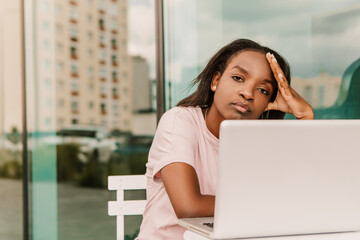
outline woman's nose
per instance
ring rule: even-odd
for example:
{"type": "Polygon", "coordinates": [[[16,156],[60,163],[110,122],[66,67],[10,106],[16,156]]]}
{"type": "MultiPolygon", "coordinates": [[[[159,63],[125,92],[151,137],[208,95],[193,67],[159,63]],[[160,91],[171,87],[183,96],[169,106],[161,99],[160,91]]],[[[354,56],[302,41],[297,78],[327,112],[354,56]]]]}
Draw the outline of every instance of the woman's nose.
{"type": "Polygon", "coordinates": [[[244,86],[240,91],[239,93],[240,95],[241,96],[246,100],[250,101],[254,99],[254,90],[252,86],[244,86]]]}

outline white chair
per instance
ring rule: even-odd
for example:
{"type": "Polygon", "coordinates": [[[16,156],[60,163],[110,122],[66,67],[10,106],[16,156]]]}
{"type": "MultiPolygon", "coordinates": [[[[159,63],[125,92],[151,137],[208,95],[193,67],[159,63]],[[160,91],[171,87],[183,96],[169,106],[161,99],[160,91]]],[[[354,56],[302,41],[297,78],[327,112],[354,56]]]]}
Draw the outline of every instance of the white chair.
{"type": "Polygon", "coordinates": [[[108,216],[116,216],[117,240],[124,240],[124,215],[142,215],[144,211],[147,200],[132,200],[124,201],[124,190],[135,190],[146,189],[147,185],[147,180],[145,175],[125,175],[121,176],[108,176],[108,190],[116,190],[116,201],[108,201],[108,216]]]}

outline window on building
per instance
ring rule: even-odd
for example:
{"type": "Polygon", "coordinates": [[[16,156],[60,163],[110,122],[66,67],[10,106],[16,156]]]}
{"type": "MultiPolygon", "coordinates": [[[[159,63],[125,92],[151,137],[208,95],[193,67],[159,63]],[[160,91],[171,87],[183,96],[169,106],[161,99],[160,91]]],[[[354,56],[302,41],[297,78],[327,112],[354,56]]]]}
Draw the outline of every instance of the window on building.
{"type": "Polygon", "coordinates": [[[49,5],[48,1],[44,0],[41,2],[40,8],[42,12],[47,13],[49,10],[49,5]]]}
{"type": "Polygon", "coordinates": [[[105,79],[106,77],[106,69],[102,67],[101,66],[99,74],[100,78],[101,78],[105,79]]]}
{"type": "Polygon", "coordinates": [[[79,84],[75,81],[71,83],[71,89],[74,93],[75,92],[79,91],[79,84]]]}
{"type": "Polygon", "coordinates": [[[99,22],[99,26],[100,30],[105,30],[105,26],[104,19],[101,19],[100,17],[99,22]]]}
{"type": "Polygon", "coordinates": [[[42,27],[44,31],[48,31],[49,29],[49,25],[48,21],[46,21],[44,20],[42,24],[42,27]]]}
{"type": "Polygon", "coordinates": [[[114,116],[118,116],[119,114],[119,108],[117,104],[113,105],[113,112],[114,116]]]}
{"type": "Polygon", "coordinates": [[[64,99],[58,99],[57,103],[57,107],[59,108],[63,108],[65,104],[65,103],[64,99]]]}
{"type": "Polygon", "coordinates": [[[50,117],[46,117],[45,120],[45,125],[47,126],[51,126],[52,122],[52,118],[50,117]]]}
{"type": "Polygon", "coordinates": [[[77,67],[75,65],[71,65],[71,72],[72,76],[76,77],[77,75],[77,67]]]}
{"type": "Polygon", "coordinates": [[[76,47],[72,46],[71,48],[70,46],[70,52],[71,58],[74,58],[72,59],[77,58],[77,51],[76,47]]]}
{"type": "Polygon", "coordinates": [[[92,49],[88,49],[88,57],[91,58],[93,57],[93,50],[92,49]]]}
{"type": "Polygon", "coordinates": [[[118,98],[118,89],[116,88],[112,88],[112,92],[113,98],[117,98],[116,99],[118,98]]]}
{"type": "Polygon", "coordinates": [[[89,90],[90,93],[94,92],[94,85],[93,84],[89,84],[89,88],[88,86],[89,90]]]}
{"type": "Polygon", "coordinates": [[[117,73],[118,72],[114,71],[112,73],[112,79],[116,81],[117,79],[117,73]]]}
{"type": "Polygon", "coordinates": [[[62,25],[58,24],[57,23],[55,28],[56,30],[57,35],[58,34],[62,34],[63,30],[63,29],[62,25]]]}
{"type": "Polygon", "coordinates": [[[100,61],[105,62],[106,60],[106,53],[104,49],[100,49],[99,51],[99,55],[100,61]]]}
{"type": "Polygon", "coordinates": [[[43,48],[47,50],[49,49],[50,45],[49,40],[45,39],[44,41],[43,39],[43,48]]]}
{"type": "Polygon", "coordinates": [[[62,71],[63,73],[64,68],[64,64],[63,63],[59,61],[60,62],[57,62],[56,66],[56,70],[61,73],[62,71]]]}
{"type": "Polygon", "coordinates": [[[71,108],[72,112],[78,112],[78,102],[74,101],[72,101],[71,104],[71,108]]]}
{"type": "Polygon", "coordinates": [[[77,81],[73,81],[71,85],[71,88],[72,92],[78,92],[79,91],[79,87],[77,81]]]}
{"type": "Polygon", "coordinates": [[[77,41],[77,29],[75,25],[73,23],[70,27],[70,37],[72,41],[77,41]]]}
{"type": "Polygon", "coordinates": [[[122,75],[123,80],[127,80],[128,74],[125,72],[123,72],[122,75]]]}
{"type": "Polygon", "coordinates": [[[90,42],[93,38],[93,33],[89,31],[87,34],[88,39],[90,42]]]}
{"type": "Polygon", "coordinates": [[[64,119],[62,118],[58,118],[57,123],[60,127],[64,125],[64,119]]]}
{"type": "Polygon", "coordinates": [[[94,74],[94,72],[93,67],[88,67],[88,74],[89,78],[92,78],[94,74]]]}
{"type": "Polygon", "coordinates": [[[104,34],[101,33],[99,39],[100,37],[100,46],[103,47],[105,46],[105,42],[106,43],[104,34]]]}
{"type": "Polygon", "coordinates": [[[306,86],[304,90],[304,97],[308,102],[312,102],[312,86],[306,86]]]}
{"type": "Polygon", "coordinates": [[[126,40],[122,40],[121,45],[121,46],[123,50],[127,50],[127,41],[126,40]]]}
{"type": "Polygon", "coordinates": [[[49,59],[45,59],[43,62],[43,65],[44,69],[49,69],[51,64],[49,59]]]}
{"type": "Polygon", "coordinates": [[[103,0],[99,0],[98,5],[99,10],[100,10],[104,11],[106,6],[105,3],[105,1],[103,0]]]}
{"type": "Polygon", "coordinates": [[[51,87],[51,80],[49,78],[45,78],[47,79],[44,79],[44,86],[48,89],[52,88],[51,87]]]}
{"type": "Polygon", "coordinates": [[[70,5],[70,18],[76,20],[78,16],[76,7],[72,5],[70,5]]]}
{"type": "Polygon", "coordinates": [[[106,104],[104,103],[102,103],[101,102],[100,107],[102,113],[106,113],[106,104]]]}
{"type": "Polygon", "coordinates": [[[117,56],[115,55],[113,55],[111,56],[112,60],[112,64],[116,66],[117,64],[117,56]]]}
{"type": "Polygon", "coordinates": [[[106,88],[103,84],[100,88],[101,92],[102,95],[106,95],[106,88]]]}
{"type": "Polygon", "coordinates": [[[93,18],[91,14],[89,14],[88,13],[87,18],[88,23],[92,23],[93,18]]]}
{"type": "Polygon", "coordinates": [[[62,53],[63,49],[63,44],[58,42],[57,41],[56,48],[56,49],[58,53],[62,53]]]}
{"type": "Polygon", "coordinates": [[[51,98],[47,98],[46,101],[46,107],[49,109],[53,108],[52,103],[52,99],[51,98]]]}
{"type": "Polygon", "coordinates": [[[88,104],[89,109],[92,110],[94,107],[94,102],[92,101],[91,100],[88,104]]]}
{"type": "Polygon", "coordinates": [[[117,40],[114,38],[112,38],[111,41],[112,48],[116,49],[117,47],[117,40]]]}
{"type": "Polygon", "coordinates": [[[55,13],[57,17],[61,17],[63,13],[63,10],[61,6],[60,5],[56,5],[55,9],[55,13]]]}
{"type": "Polygon", "coordinates": [[[118,27],[116,19],[111,19],[110,22],[110,26],[112,31],[116,31],[117,29],[117,25],[118,27]]]}
{"type": "Polygon", "coordinates": [[[62,91],[64,87],[64,82],[61,80],[57,80],[56,86],[57,84],[57,90],[58,90],[62,91]]]}

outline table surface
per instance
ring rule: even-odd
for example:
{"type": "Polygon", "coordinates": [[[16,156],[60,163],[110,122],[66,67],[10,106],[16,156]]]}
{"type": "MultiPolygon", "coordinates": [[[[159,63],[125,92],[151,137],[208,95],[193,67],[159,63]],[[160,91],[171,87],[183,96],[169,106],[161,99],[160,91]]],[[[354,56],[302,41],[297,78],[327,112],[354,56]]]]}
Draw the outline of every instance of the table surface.
{"type": "MultiPolygon", "coordinates": [[[[360,240],[360,232],[349,232],[347,233],[342,233],[320,234],[309,235],[287,236],[275,237],[257,238],[249,238],[245,239],[243,238],[240,240],[360,240]]],[[[194,232],[187,230],[184,234],[184,240],[208,240],[211,238],[208,238],[194,232]]]]}

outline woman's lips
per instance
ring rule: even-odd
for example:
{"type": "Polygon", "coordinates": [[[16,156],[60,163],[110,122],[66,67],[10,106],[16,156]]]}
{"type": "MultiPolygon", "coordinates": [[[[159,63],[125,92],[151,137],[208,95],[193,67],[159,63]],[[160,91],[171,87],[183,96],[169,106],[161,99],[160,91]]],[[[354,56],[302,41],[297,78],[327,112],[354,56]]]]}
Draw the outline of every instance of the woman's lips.
{"type": "Polygon", "coordinates": [[[249,108],[246,104],[239,102],[235,102],[237,103],[233,103],[234,106],[236,110],[242,113],[245,113],[250,112],[249,108]]]}

